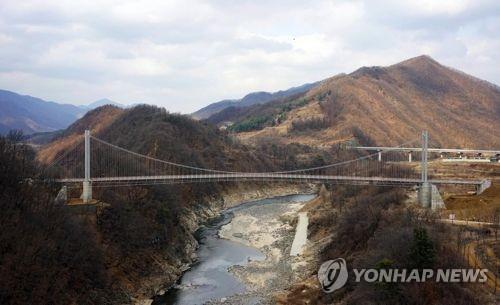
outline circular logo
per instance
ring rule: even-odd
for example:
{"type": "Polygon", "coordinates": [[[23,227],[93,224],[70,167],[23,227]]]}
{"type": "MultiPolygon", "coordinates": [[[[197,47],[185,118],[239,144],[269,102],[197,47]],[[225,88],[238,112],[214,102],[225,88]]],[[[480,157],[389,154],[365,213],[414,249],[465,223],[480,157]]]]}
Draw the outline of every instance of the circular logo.
{"type": "Polygon", "coordinates": [[[318,273],[318,278],[324,292],[329,293],[341,288],[346,284],[348,277],[348,273],[346,263],[343,258],[338,258],[334,260],[329,260],[323,263],[320,267],[318,273]]]}

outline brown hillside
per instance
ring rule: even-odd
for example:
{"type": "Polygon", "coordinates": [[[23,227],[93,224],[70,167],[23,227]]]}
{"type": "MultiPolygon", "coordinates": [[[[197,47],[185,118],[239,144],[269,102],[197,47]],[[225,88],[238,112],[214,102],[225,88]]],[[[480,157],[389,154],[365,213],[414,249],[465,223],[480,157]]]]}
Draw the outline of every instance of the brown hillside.
{"type": "Polygon", "coordinates": [[[496,86],[440,64],[428,56],[420,56],[388,67],[363,67],[350,74],[336,76],[326,80],[306,94],[307,104],[301,108],[290,111],[282,123],[256,131],[241,133],[239,137],[247,140],[259,138],[263,136],[281,136],[292,142],[299,142],[321,146],[351,138],[361,131],[366,142],[382,145],[396,145],[418,137],[421,130],[426,129],[430,132],[432,145],[448,147],[500,148],[500,89],[496,86]],[[319,124],[313,124],[313,120],[325,120],[319,124]],[[318,105],[322,112],[318,114],[318,105]],[[294,124],[300,127],[292,128],[294,124]]]}
{"type": "Polygon", "coordinates": [[[69,148],[74,146],[77,142],[81,140],[85,130],[89,129],[95,132],[99,132],[108,126],[118,117],[124,112],[124,109],[110,105],[106,105],[90,111],[83,117],[68,127],[62,134],[47,145],[42,148],[37,155],[38,160],[44,163],[49,163],[62,152],[67,151],[69,148]]]}

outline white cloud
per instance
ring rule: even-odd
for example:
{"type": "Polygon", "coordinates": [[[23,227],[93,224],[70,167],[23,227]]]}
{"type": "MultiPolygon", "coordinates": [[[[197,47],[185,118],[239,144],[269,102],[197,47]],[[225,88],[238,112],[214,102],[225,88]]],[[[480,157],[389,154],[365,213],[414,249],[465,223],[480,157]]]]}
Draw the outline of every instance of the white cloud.
{"type": "Polygon", "coordinates": [[[179,0],[117,1],[108,0],[76,2],[68,0],[28,1],[3,0],[0,7],[0,87],[48,99],[77,103],[87,103],[102,97],[107,97],[124,103],[145,102],[159,104],[172,111],[191,112],[211,102],[226,98],[238,98],[251,91],[264,90],[273,91],[322,79],[343,72],[349,72],[363,65],[389,65],[413,56],[427,53],[443,63],[498,84],[500,80],[499,61],[500,3],[490,0],[398,1],[394,0],[366,1],[222,0],[216,1],[179,0]]]}

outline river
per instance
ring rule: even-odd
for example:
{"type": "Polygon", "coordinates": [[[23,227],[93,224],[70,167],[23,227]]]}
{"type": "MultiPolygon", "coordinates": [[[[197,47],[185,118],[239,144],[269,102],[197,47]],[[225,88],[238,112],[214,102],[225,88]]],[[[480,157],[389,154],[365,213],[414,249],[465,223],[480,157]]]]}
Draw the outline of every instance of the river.
{"type": "MultiPolygon", "coordinates": [[[[277,197],[256,201],[243,203],[233,208],[225,210],[221,215],[208,223],[197,231],[197,236],[200,245],[197,251],[198,260],[181,278],[176,286],[161,296],[157,296],[154,300],[153,305],[187,305],[204,304],[210,300],[224,300],[234,295],[242,294],[249,288],[228,270],[234,266],[245,266],[251,261],[261,261],[266,259],[266,255],[258,249],[235,241],[219,238],[219,230],[225,225],[231,222],[235,213],[240,214],[250,211],[270,212],[275,214],[276,218],[281,212],[280,208],[292,203],[302,202],[312,199],[314,195],[291,195],[289,196],[277,197]]],[[[245,304],[256,304],[260,301],[258,297],[251,297],[246,299],[245,304]]]]}

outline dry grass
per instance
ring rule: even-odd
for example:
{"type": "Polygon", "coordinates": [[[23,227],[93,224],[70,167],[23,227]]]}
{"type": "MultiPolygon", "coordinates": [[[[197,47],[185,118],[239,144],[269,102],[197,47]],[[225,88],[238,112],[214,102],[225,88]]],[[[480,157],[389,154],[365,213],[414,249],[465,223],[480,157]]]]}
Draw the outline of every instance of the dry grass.
{"type": "Polygon", "coordinates": [[[244,141],[254,141],[256,137],[280,136],[291,142],[317,146],[326,146],[353,137],[352,128],[358,128],[376,143],[382,145],[398,145],[417,138],[421,130],[425,129],[429,131],[432,144],[443,147],[455,147],[492,148],[500,146],[500,103],[500,91],[488,84],[443,66],[428,57],[418,57],[393,66],[382,68],[364,68],[348,75],[337,76],[327,80],[307,93],[305,98],[311,102],[287,114],[287,120],[278,126],[266,128],[260,131],[245,133],[238,136],[244,141]],[[332,120],[332,126],[324,130],[311,132],[306,135],[289,133],[285,130],[293,120],[315,118],[324,115],[317,103],[327,103],[331,109],[338,109],[332,120]]]}
{"type": "Polygon", "coordinates": [[[479,195],[449,195],[444,198],[445,202],[446,208],[443,212],[444,216],[453,213],[455,214],[457,219],[485,221],[489,222],[493,221],[494,216],[500,214],[500,182],[496,181],[491,187],[479,195]]]}
{"type": "Polygon", "coordinates": [[[485,221],[490,222],[497,211],[500,211],[500,163],[447,163],[435,161],[430,163],[429,172],[437,179],[444,179],[448,178],[461,179],[488,179],[492,181],[492,186],[480,195],[476,195],[472,193],[472,189],[459,186],[440,186],[439,189],[445,202],[446,210],[442,210],[442,216],[447,218],[449,214],[455,214],[457,219],[485,221]]]}
{"type": "Polygon", "coordinates": [[[59,138],[52,142],[46,145],[38,152],[37,157],[38,161],[42,163],[47,164],[51,162],[63,152],[67,151],[83,139],[83,133],[85,129],[90,129],[93,134],[98,133],[108,126],[120,115],[125,111],[120,108],[109,106],[105,106],[88,113],[81,119],[77,121],[66,130],[67,134],[63,137],[59,138]]]}
{"type": "Polygon", "coordinates": [[[277,126],[271,127],[267,127],[261,130],[247,132],[237,133],[238,138],[244,142],[250,143],[254,140],[258,138],[279,136],[285,139],[289,138],[288,137],[289,131],[291,128],[293,120],[309,119],[314,118],[322,119],[324,116],[322,112],[318,102],[314,102],[300,108],[294,109],[287,114],[287,119],[277,126]]]}
{"type": "Polygon", "coordinates": [[[73,134],[66,137],[60,138],[46,145],[38,152],[37,157],[38,161],[45,164],[49,164],[51,162],[59,155],[64,151],[69,151],[67,150],[74,146],[78,143],[83,140],[83,135],[73,134]]]}

